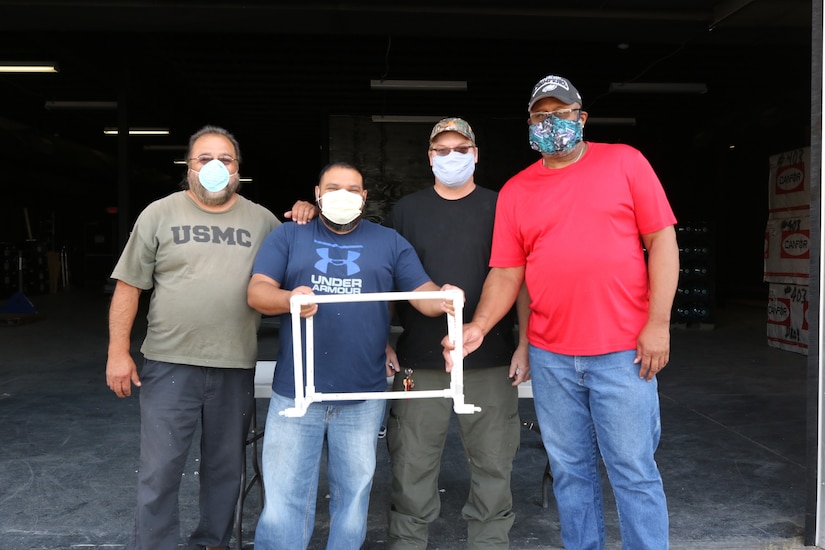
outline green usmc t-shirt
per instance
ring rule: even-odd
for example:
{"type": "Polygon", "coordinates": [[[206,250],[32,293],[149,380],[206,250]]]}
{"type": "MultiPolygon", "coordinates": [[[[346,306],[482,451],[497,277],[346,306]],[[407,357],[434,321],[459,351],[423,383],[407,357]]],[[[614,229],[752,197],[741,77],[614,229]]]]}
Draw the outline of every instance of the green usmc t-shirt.
{"type": "Polygon", "coordinates": [[[202,209],[183,191],[153,202],[140,215],[111,277],[142,289],[152,289],[148,318],[148,330],[140,351],[150,360],[215,367],[252,368],[257,360],[257,329],[261,316],[247,305],[247,288],[254,259],[263,240],[280,222],[269,210],[240,196],[228,211],[216,213],[202,209]]]}

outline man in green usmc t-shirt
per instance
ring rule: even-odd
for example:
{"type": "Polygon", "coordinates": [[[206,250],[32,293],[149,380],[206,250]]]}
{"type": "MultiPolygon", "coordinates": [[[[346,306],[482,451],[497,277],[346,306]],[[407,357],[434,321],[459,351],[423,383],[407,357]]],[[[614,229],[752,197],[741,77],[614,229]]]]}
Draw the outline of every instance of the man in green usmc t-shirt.
{"type": "MultiPolygon", "coordinates": [[[[225,549],[232,531],[235,506],[240,488],[243,448],[254,404],[253,368],[257,357],[257,329],[261,316],[246,304],[246,291],[253,261],[264,237],[280,223],[270,211],[238,194],[240,151],[236,138],[222,128],[207,125],[190,138],[183,190],[151,203],[140,215],[111,277],[117,281],[109,312],[110,338],[106,371],[107,385],[120,397],[131,396],[131,385],[140,386],[141,442],[134,548],[138,550],[177,550],[180,537],[178,495],[182,472],[199,422],[201,426],[200,523],[189,538],[187,548],[225,549]],[[141,350],[145,360],[140,375],[130,353],[131,333],[142,290],[152,290],[148,316],[148,329],[141,350]]],[[[316,213],[312,204],[300,201],[286,217],[303,222],[316,213]]]]}

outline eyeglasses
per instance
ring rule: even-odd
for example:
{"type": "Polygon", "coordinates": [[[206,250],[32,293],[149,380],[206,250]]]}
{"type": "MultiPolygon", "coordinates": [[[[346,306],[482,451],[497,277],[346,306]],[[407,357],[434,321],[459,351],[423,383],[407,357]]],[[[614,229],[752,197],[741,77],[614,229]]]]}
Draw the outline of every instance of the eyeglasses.
{"type": "Polygon", "coordinates": [[[431,147],[429,150],[433,152],[439,156],[445,156],[449,154],[454,151],[462,154],[466,154],[476,147],[472,145],[461,145],[454,147],[431,147]]]}
{"type": "MultiPolygon", "coordinates": [[[[191,161],[195,161],[202,166],[210,162],[215,159],[210,155],[204,154],[188,159],[191,161]]],[[[223,155],[216,158],[225,165],[229,166],[238,159],[231,157],[227,155],[223,155]]]]}
{"type": "Polygon", "coordinates": [[[581,108],[574,108],[572,109],[561,109],[550,112],[538,112],[530,113],[529,118],[531,124],[538,124],[544,122],[549,116],[554,116],[560,119],[571,120],[576,120],[580,117],[581,108]]]}

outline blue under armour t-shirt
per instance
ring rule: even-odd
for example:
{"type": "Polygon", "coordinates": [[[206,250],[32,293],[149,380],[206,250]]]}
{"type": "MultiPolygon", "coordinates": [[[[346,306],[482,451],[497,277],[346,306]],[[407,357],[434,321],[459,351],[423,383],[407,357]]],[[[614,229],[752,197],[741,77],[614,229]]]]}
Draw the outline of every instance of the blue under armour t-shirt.
{"type": "MultiPolygon", "coordinates": [[[[252,271],[270,277],[288,290],[301,286],[309,286],[315,294],[350,294],[397,291],[411,291],[430,281],[411,245],[394,230],[363,220],[352,232],[342,235],[332,232],[317,218],[306,224],[286,223],[273,230],[262,243],[252,271]]],[[[323,393],[381,391],[386,390],[385,351],[390,325],[388,302],[320,303],[314,322],[315,390],[323,393]]],[[[288,398],[295,397],[292,328],[291,314],[281,315],[277,366],[273,382],[273,392],[288,398]]]]}

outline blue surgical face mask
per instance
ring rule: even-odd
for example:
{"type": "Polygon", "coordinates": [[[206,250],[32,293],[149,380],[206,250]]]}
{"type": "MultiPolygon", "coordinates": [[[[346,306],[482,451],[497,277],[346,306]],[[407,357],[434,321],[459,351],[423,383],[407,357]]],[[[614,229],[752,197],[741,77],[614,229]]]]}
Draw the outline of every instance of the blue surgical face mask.
{"type": "Polygon", "coordinates": [[[475,155],[470,152],[464,154],[454,151],[444,156],[433,156],[432,170],[435,177],[447,187],[456,188],[465,184],[473,175],[475,166],[475,155]]]}
{"type": "Polygon", "coordinates": [[[552,115],[540,123],[529,126],[529,139],[531,148],[543,154],[556,154],[566,152],[570,150],[583,139],[583,128],[581,120],[565,120],[552,115]]]}
{"type": "Polygon", "coordinates": [[[205,189],[211,192],[217,192],[222,190],[228,185],[231,176],[226,166],[219,159],[214,159],[207,163],[197,172],[198,176],[198,180],[205,189]]]}

